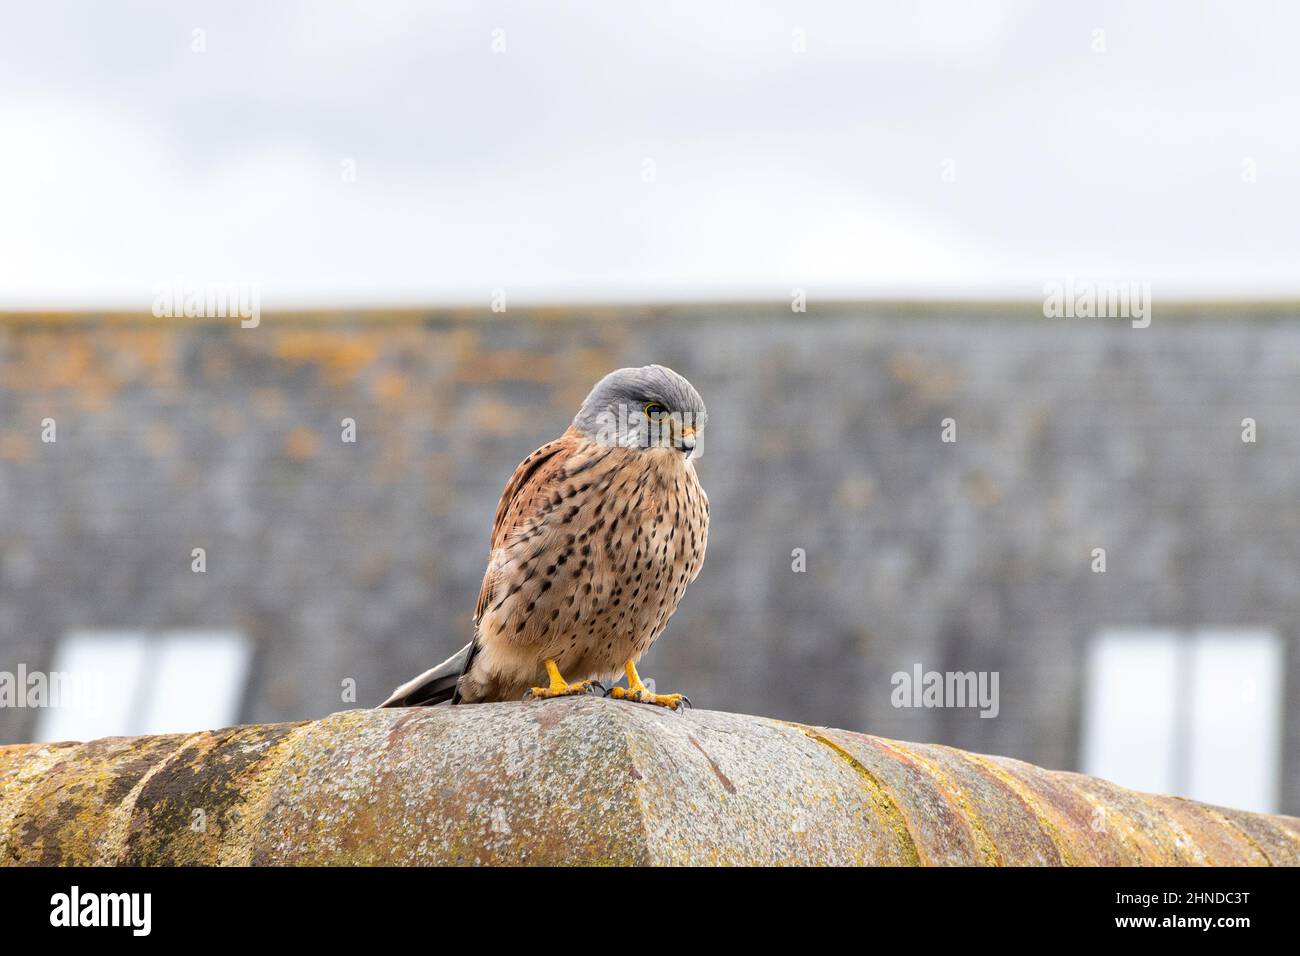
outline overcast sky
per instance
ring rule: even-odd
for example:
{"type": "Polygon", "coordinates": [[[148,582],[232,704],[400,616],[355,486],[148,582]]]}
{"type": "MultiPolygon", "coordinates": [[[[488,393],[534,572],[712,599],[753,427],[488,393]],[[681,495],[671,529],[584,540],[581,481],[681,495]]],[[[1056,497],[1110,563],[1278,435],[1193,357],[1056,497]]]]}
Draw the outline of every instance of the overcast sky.
{"type": "Polygon", "coordinates": [[[503,287],[512,301],[787,297],[795,286],[813,295],[1040,295],[1044,280],[1068,275],[1152,281],[1156,295],[1273,296],[1300,293],[1300,5],[1277,2],[1014,3],[1010,2],[782,3],[639,2],[285,3],[5,2],[0,40],[0,306],[120,305],[147,308],[160,282],[260,282],[263,305],[482,302],[503,287]]]}

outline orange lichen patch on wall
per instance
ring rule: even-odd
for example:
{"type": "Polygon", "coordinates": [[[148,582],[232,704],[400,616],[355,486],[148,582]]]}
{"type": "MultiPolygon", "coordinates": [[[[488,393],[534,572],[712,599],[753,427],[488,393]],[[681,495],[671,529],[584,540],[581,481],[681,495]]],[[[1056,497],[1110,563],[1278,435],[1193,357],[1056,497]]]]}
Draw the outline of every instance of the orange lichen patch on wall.
{"type": "Polygon", "coordinates": [[[480,336],[476,328],[456,327],[434,333],[429,340],[432,355],[446,357],[456,361],[462,361],[468,357],[477,353],[481,347],[480,336]]]}
{"type": "Polygon", "coordinates": [[[963,475],[961,481],[961,488],[968,498],[981,507],[991,507],[999,503],[1002,497],[1002,492],[997,480],[983,470],[975,470],[963,475]]]}
{"type": "Polygon", "coordinates": [[[315,457],[319,451],[320,439],[316,432],[304,426],[292,428],[287,434],[284,441],[285,454],[290,458],[301,461],[315,457]]]}
{"type": "Polygon", "coordinates": [[[145,382],[159,386],[176,385],[178,372],[172,357],[175,335],[170,331],[111,326],[89,330],[63,328],[47,329],[18,328],[8,332],[8,358],[4,370],[4,384],[10,389],[51,391],[65,389],[94,395],[82,407],[101,409],[104,400],[130,382],[145,382]]]}
{"type": "Polygon", "coordinates": [[[409,390],[409,379],[399,371],[385,370],[380,372],[375,376],[371,386],[372,393],[379,404],[389,406],[399,406],[404,404],[409,390]]]}
{"type": "Polygon", "coordinates": [[[469,410],[469,416],[475,427],[482,432],[495,435],[511,435],[531,431],[531,424],[521,410],[502,400],[487,398],[483,398],[472,403],[469,410]]]}
{"type": "Polygon", "coordinates": [[[568,353],[574,368],[588,376],[600,377],[613,369],[625,345],[626,335],[622,329],[605,332],[601,337],[607,341],[603,346],[575,348],[568,353]]]}
{"type": "Polygon", "coordinates": [[[33,459],[34,441],[29,435],[14,431],[0,431],[0,460],[16,462],[27,462],[33,459]]]}
{"type": "Polygon", "coordinates": [[[389,352],[399,352],[414,356],[421,356],[425,354],[430,340],[444,333],[439,330],[434,330],[420,323],[395,323],[387,326],[384,331],[384,341],[389,352]]]}
{"type": "Polygon", "coordinates": [[[56,332],[24,330],[8,337],[9,360],[5,366],[5,384],[8,388],[20,390],[73,388],[87,377],[95,373],[94,352],[89,343],[83,338],[56,332]]]}
{"type": "Polygon", "coordinates": [[[897,399],[899,414],[909,422],[917,421],[935,407],[950,401],[955,395],[960,383],[953,368],[940,365],[935,360],[910,351],[902,351],[891,355],[888,364],[889,373],[893,381],[903,388],[897,399]]]}
{"type": "Polygon", "coordinates": [[[515,381],[549,383],[556,381],[560,376],[556,361],[552,356],[540,356],[534,351],[508,349],[501,349],[464,356],[455,369],[457,380],[468,383],[515,381]]]}
{"type": "Polygon", "coordinates": [[[113,364],[123,379],[146,381],[155,385],[174,385],[178,380],[174,351],[176,336],[172,329],[145,329],[130,327],[111,327],[106,330],[103,345],[119,359],[113,364]]]}
{"type": "Polygon", "coordinates": [[[608,348],[581,348],[572,350],[568,360],[572,370],[571,374],[562,377],[557,383],[555,401],[562,406],[577,409],[595,383],[618,366],[623,336],[619,335],[618,342],[612,342],[608,348]]]}
{"type": "Polygon", "coordinates": [[[76,328],[35,329],[23,326],[2,329],[6,346],[0,352],[5,357],[0,368],[0,383],[8,392],[41,396],[41,417],[54,414],[53,403],[59,403],[64,414],[75,412],[98,414],[110,409],[119,392],[126,386],[140,381],[158,388],[175,388],[179,373],[169,361],[170,349],[168,333],[126,328],[84,330],[76,328]]]}
{"type": "Polygon", "coordinates": [[[39,343],[33,342],[38,348],[33,357],[38,359],[42,383],[47,387],[73,387],[96,372],[95,350],[83,339],[64,336],[39,336],[39,343]]]}
{"type": "Polygon", "coordinates": [[[110,407],[113,397],[114,391],[105,387],[103,382],[87,382],[78,393],[77,404],[79,410],[90,414],[106,412],[110,407]]]}
{"type": "Polygon", "coordinates": [[[375,362],[379,354],[379,344],[383,339],[382,330],[368,329],[361,331],[334,331],[311,329],[274,332],[274,354],[282,360],[320,365],[326,381],[331,384],[343,384],[355,380],[359,374],[375,362]]]}

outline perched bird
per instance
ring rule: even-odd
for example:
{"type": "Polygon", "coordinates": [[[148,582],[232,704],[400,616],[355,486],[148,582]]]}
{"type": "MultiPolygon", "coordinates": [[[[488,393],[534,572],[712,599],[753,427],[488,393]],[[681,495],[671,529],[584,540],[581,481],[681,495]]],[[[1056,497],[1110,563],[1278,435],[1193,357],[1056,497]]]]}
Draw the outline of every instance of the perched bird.
{"type": "Polygon", "coordinates": [[[396,689],[381,706],[390,707],[557,697],[585,693],[625,671],[628,687],[612,687],[608,696],[679,709],[684,695],[651,693],[635,667],[663,630],[704,561],[710,508],[692,462],[708,416],[699,393],[682,375],[660,365],[615,370],[595,385],[565,433],[524,458],[505,487],[496,511],[487,568],[474,617],[475,638],[453,657],[396,689]]]}

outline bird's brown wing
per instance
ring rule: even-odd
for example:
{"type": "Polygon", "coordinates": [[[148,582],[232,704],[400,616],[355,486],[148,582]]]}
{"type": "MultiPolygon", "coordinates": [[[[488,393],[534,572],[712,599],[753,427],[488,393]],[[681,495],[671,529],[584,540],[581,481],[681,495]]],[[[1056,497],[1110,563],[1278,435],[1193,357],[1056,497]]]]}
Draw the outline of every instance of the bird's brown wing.
{"type": "MultiPolygon", "coordinates": [[[[579,445],[578,435],[571,429],[561,437],[540,447],[521,462],[506,485],[497,507],[490,545],[490,555],[505,544],[513,534],[526,527],[552,507],[555,485],[565,477],[564,465],[579,445]]],[[[497,576],[489,556],[489,566],[483,580],[474,616],[476,625],[493,599],[497,576]]]]}

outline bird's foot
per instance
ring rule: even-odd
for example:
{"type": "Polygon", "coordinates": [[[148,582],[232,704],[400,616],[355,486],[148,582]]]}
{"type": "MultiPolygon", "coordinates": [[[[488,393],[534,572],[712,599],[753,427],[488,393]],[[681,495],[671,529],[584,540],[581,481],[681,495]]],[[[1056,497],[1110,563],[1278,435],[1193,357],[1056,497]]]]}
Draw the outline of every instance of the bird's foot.
{"type": "Polygon", "coordinates": [[[636,688],[625,688],[615,686],[606,693],[607,697],[661,706],[674,711],[679,711],[685,707],[692,707],[690,699],[681,693],[657,694],[644,687],[636,688]]]}
{"type": "Polygon", "coordinates": [[[554,660],[546,659],[544,663],[549,679],[549,687],[533,687],[524,695],[524,699],[547,699],[559,697],[589,694],[596,687],[600,687],[603,692],[605,688],[598,682],[591,680],[585,680],[573,683],[568,683],[561,674],[554,660]]]}
{"type": "Polygon", "coordinates": [[[597,681],[585,680],[581,682],[554,684],[548,687],[534,687],[525,693],[524,699],[543,699],[590,694],[597,688],[604,692],[604,686],[597,681]]]}

